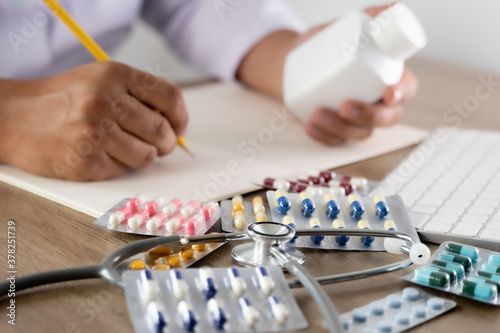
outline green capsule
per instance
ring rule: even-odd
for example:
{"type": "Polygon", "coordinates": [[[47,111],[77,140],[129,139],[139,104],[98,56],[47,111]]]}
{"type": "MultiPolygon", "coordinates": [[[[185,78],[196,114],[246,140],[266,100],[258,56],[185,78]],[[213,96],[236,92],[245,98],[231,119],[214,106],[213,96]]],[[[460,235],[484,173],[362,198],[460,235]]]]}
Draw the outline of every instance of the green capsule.
{"type": "Polygon", "coordinates": [[[463,245],[461,245],[454,243],[450,243],[446,245],[445,250],[448,252],[465,256],[470,258],[473,263],[477,262],[477,261],[479,257],[479,251],[475,248],[463,245]]]}
{"type": "Polygon", "coordinates": [[[481,266],[481,270],[484,271],[490,272],[494,274],[500,274],[500,266],[492,264],[486,263],[481,266]]]}
{"type": "Polygon", "coordinates": [[[436,272],[440,272],[448,275],[450,280],[451,285],[452,284],[456,281],[457,277],[457,275],[456,271],[444,267],[432,265],[427,265],[423,267],[422,268],[422,269],[431,271],[436,272]]]}
{"type": "Polygon", "coordinates": [[[449,269],[454,270],[457,274],[457,278],[460,279],[463,277],[465,273],[464,268],[462,265],[451,262],[446,261],[442,260],[433,260],[430,264],[443,267],[449,269]]]}
{"type": "Polygon", "coordinates": [[[450,282],[448,275],[440,272],[434,272],[421,268],[414,271],[414,277],[417,282],[424,285],[430,286],[434,286],[442,288],[445,288],[449,286],[450,282]]]}
{"type": "Polygon", "coordinates": [[[467,272],[471,269],[472,265],[472,262],[470,258],[462,255],[445,253],[438,254],[438,258],[446,261],[453,262],[459,264],[463,266],[465,271],[467,272]]]}
{"type": "Polygon", "coordinates": [[[500,275],[498,274],[491,273],[486,271],[481,270],[476,273],[478,276],[490,279],[494,281],[496,281],[500,282],[500,275]]]}
{"type": "Polygon", "coordinates": [[[479,283],[484,283],[495,286],[497,288],[497,292],[499,292],[500,290],[500,282],[492,280],[487,278],[475,276],[472,276],[468,278],[468,280],[479,283]]]}
{"type": "Polygon", "coordinates": [[[490,300],[494,298],[497,294],[497,290],[494,286],[484,283],[479,283],[467,280],[463,280],[462,283],[461,292],[468,295],[484,299],[490,300]]]}

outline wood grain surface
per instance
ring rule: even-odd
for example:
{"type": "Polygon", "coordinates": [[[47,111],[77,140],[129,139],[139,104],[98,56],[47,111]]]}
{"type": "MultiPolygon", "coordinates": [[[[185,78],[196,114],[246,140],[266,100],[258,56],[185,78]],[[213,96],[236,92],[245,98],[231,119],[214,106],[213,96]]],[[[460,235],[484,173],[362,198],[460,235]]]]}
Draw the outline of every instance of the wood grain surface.
{"type": "MultiPolygon", "coordinates": [[[[7,222],[11,219],[16,222],[16,265],[19,276],[37,272],[99,263],[107,254],[124,245],[144,237],[107,231],[94,227],[92,218],[22,190],[0,183],[0,261],[1,277],[7,276],[7,222]]],[[[52,332],[56,333],[103,332],[133,332],[123,292],[101,280],[85,280],[46,286],[16,294],[16,327],[7,323],[6,308],[9,304],[7,299],[0,299],[0,332],[52,332]]],[[[438,126],[451,126],[495,130],[500,130],[500,76],[492,77],[497,86],[493,87],[489,97],[480,101],[477,111],[465,112],[457,118],[457,113],[448,110],[459,104],[472,100],[480,81],[479,76],[487,80],[491,74],[424,59],[414,59],[408,63],[420,80],[419,95],[406,106],[402,119],[403,124],[412,125],[430,130],[438,126]]],[[[428,289],[431,294],[455,300],[459,305],[452,312],[411,330],[415,332],[498,332],[500,325],[500,308],[428,289]]],[[[402,271],[370,278],[324,286],[325,290],[341,314],[411,285],[398,277],[412,272],[413,267],[402,271]]],[[[399,261],[403,257],[384,253],[361,252],[357,253],[336,251],[326,252],[306,249],[306,267],[314,276],[351,271],[399,261]]],[[[412,147],[336,169],[339,173],[356,175],[379,181],[392,170],[411,151],[412,147]]],[[[315,304],[304,289],[295,289],[294,293],[310,324],[308,332],[321,332],[322,319],[315,304]]],[[[229,254],[234,243],[225,245],[197,264],[218,267],[224,267],[235,264],[229,254]]],[[[432,251],[438,246],[430,245],[432,251]]]]}

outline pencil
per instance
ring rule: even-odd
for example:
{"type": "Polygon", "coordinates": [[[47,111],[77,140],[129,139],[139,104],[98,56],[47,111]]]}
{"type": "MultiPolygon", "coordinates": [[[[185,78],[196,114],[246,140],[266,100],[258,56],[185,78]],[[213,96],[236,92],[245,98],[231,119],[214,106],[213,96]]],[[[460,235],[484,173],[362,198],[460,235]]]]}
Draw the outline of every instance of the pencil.
{"type": "MultiPolygon", "coordinates": [[[[86,48],[98,61],[110,61],[111,59],[97,43],[83,30],[62,6],[55,0],[43,0],[44,2],[55,15],[65,24],[86,48]]],[[[187,147],[186,141],[184,137],[177,137],[177,145],[187,152],[190,156],[195,157],[192,151],[187,147]]]]}

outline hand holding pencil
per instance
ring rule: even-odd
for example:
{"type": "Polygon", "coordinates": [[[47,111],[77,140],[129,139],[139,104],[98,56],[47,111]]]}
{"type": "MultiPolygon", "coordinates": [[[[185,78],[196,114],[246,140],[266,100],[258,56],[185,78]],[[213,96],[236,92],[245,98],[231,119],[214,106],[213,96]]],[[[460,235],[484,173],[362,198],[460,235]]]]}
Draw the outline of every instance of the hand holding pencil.
{"type": "MultiPolygon", "coordinates": [[[[45,3],[54,13],[72,32],[95,58],[99,61],[110,61],[111,59],[93,39],[80,27],[60,4],[55,0],[43,0],[45,3]]],[[[190,155],[194,157],[193,153],[187,146],[185,138],[181,136],[179,136],[176,143],[190,155]]],[[[159,113],[163,114],[162,110],[156,109],[155,111],[159,113]]]]}

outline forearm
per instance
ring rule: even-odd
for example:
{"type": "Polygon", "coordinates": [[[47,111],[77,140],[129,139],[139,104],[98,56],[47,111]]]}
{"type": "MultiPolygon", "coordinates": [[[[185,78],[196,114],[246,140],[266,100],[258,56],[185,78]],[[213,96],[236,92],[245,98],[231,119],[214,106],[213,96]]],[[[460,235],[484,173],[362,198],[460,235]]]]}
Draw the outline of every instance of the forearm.
{"type": "Polygon", "coordinates": [[[282,99],[283,73],[285,60],[287,55],[297,44],[300,34],[294,31],[286,30],[282,30],[270,34],[250,50],[241,63],[236,74],[237,79],[250,86],[266,93],[281,100],[282,99]]]}

